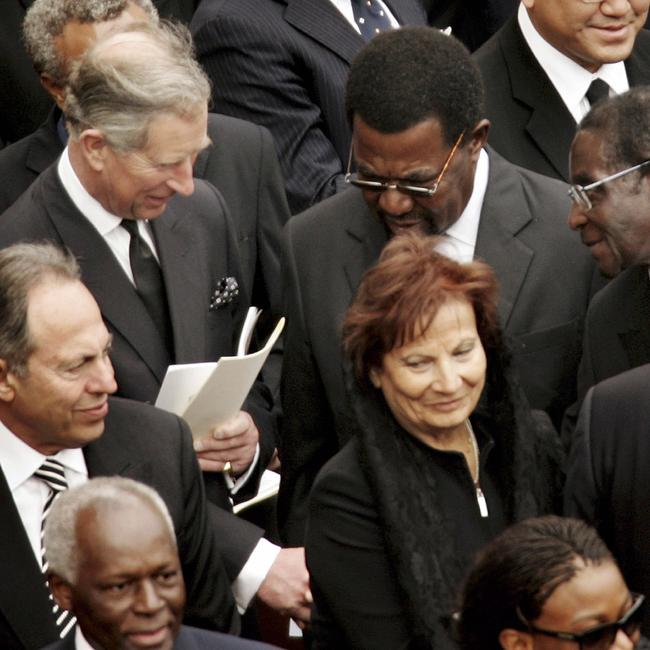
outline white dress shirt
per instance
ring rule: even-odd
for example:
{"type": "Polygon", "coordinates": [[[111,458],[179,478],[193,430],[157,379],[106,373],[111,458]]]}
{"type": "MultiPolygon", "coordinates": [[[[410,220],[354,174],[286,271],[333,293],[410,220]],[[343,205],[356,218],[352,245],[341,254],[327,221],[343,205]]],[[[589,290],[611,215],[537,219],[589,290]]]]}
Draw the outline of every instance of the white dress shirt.
{"type": "Polygon", "coordinates": [[[558,50],[544,39],[535,28],[522,2],[517,13],[518,22],[524,38],[538,62],[547,75],[577,124],[589,110],[590,105],[585,95],[592,81],[597,78],[604,80],[611,88],[610,94],[620,94],[630,89],[625,68],[623,62],[603,64],[595,74],[590,72],[558,50]]]}
{"type": "Polygon", "coordinates": [[[473,261],[483,201],[487,187],[489,168],[489,157],[486,151],[482,148],[476,166],[472,193],[465,207],[458,220],[448,228],[442,241],[435,247],[438,252],[460,263],[467,263],[473,261]]]}
{"type": "Polygon", "coordinates": [[[0,466],[3,472],[31,546],[40,567],[41,563],[41,523],[43,510],[51,490],[44,481],[33,476],[34,472],[40,467],[46,458],[54,458],[63,465],[65,477],[70,488],[80,485],[87,481],[88,475],[84,457],[81,449],[65,449],[51,456],[45,456],[28,445],[10,431],[4,424],[0,421],[0,466]]]}

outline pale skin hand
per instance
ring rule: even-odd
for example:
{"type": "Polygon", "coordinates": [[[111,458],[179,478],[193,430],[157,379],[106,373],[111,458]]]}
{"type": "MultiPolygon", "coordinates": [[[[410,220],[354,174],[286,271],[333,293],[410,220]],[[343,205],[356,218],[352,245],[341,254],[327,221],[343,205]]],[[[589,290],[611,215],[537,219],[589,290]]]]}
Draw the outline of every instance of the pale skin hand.
{"type": "Polygon", "coordinates": [[[234,476],[240,475],[246,471],[253,460],[259,439],[259,432],[250,415],[241,410],[238,414],[214,429],[204,437],[194,441],[194,449],[197,455],[200,467],[203,471],[222,472],[226,462],[230,462],[234,476]]]}
{"type": "Polygon", "coordinates": [[[265,604],[282,614],[288,615],[296,621],[303,630],[309,623],[311,616],[311,607],[313,600],[309,585],[309,576],[306,566],[304,548],[287,548],[281,550],[258,590],[257,595],[265,604]]]}

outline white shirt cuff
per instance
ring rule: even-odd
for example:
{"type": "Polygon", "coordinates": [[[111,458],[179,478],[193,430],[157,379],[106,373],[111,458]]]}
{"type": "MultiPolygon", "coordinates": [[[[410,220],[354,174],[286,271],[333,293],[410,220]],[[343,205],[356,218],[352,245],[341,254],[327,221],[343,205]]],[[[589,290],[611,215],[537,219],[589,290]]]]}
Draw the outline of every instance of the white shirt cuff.
{"type": "Polygon", "coordinates": [[[275,561],[281,549],[264,538],[261,538],[238,575],[232,584],[232,590],[240,614],[243,614],[265,579],[271,567],[275,561]]]}
{"type": "Polygon", "coordinates": [[[246,483],[254,471],[260,456],[260,446],[258,442],[253,459],[245,473],[235,479],[227,473],[223,473],[226,483],[231,495],[235,495],[246,483]]]}

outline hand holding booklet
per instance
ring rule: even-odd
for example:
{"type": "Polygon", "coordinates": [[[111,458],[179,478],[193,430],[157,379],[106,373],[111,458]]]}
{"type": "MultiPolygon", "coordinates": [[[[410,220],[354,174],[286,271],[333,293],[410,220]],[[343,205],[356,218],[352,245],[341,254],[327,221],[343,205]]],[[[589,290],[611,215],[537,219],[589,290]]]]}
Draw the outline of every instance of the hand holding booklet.
{"type": "Polygon", "coordinates": [[[238,413],[269,353],[283,330],[285,319],[281,318],[263,348],[250,354],[246,353],[251,339],[254,326],[261,311],[251,306],[243,326],[236,356],[224,356],[215,362],[173,365],[168,368],[156,401],[156,406],[179,415],[187,421],[194,437],[202,437],[226,420],[238,413]]]}

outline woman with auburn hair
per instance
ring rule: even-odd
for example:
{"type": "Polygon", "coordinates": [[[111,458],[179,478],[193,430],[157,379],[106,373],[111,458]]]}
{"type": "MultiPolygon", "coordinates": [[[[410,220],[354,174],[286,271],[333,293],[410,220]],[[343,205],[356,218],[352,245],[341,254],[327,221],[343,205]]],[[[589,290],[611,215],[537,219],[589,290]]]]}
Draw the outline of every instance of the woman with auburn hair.
{"type": "Polygon", "coordinates": [[[433,251],[438,239],[406,235],[397,236],[387,244],[377,265],[366,273],[343,323],[344,347],[348,361],[349,428],[354,438],[321,470],[311,495],[306,549],[315,603],[313,614],[313,648],[433,648],[440,650],[456,646],[451,639],[451,615],[465,571],[476,551],[512,522],[559,509],[562,454],[557,436],[546,415],[531,412],[511,373],[510,359],[498,325],[496,280],[490,267],[481,263],[459,264],[433,251]]]}

